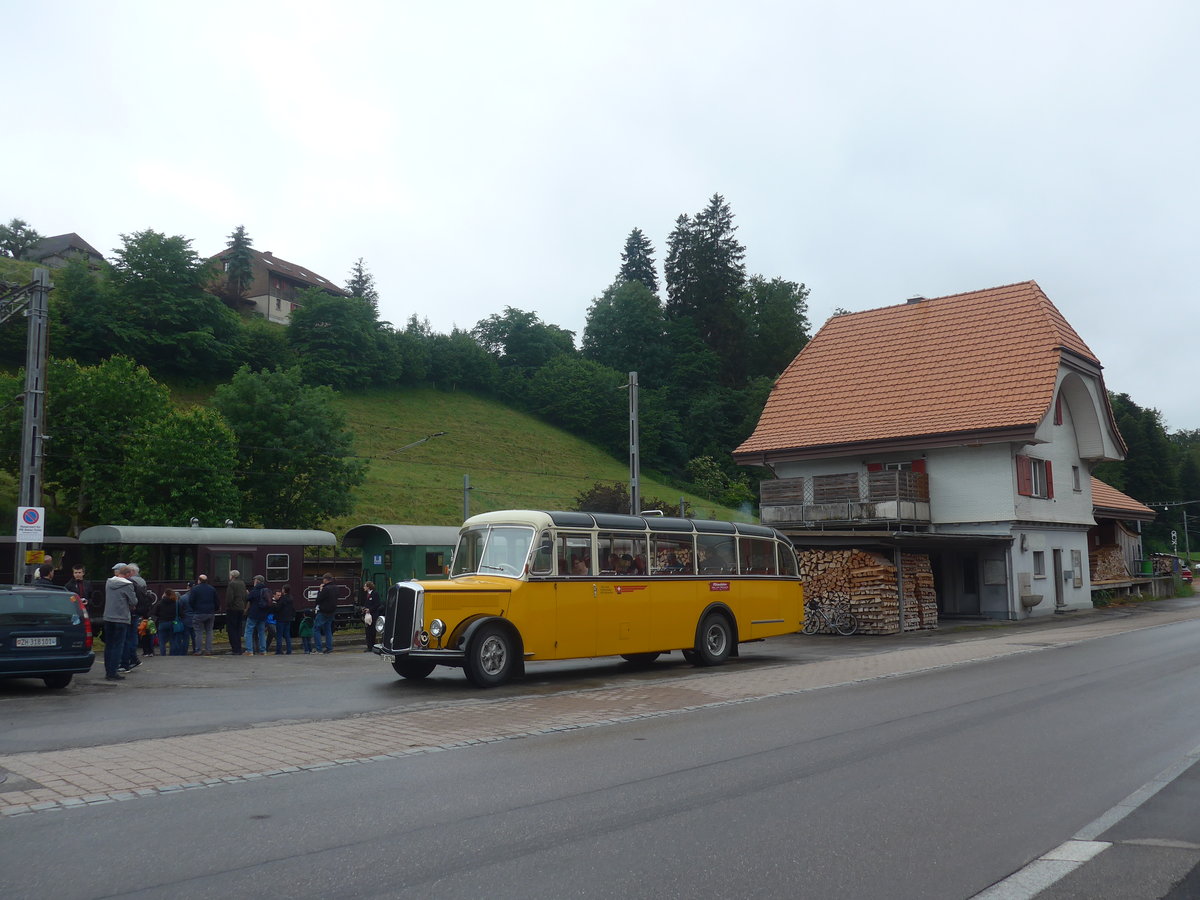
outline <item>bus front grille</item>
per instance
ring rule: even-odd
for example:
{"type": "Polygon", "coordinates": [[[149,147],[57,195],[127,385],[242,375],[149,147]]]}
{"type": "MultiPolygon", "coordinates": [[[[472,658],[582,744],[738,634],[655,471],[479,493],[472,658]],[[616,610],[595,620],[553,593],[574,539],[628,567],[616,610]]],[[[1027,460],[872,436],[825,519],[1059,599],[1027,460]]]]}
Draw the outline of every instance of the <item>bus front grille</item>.
{"type": "Polygon", "coordinates": [[[413,641],[415,613],[420,591],[411,584],[395,584],[389,589],[385,606],[386,625],[383,640],[384,650],[403,651],[411,649],[413,641]]]}

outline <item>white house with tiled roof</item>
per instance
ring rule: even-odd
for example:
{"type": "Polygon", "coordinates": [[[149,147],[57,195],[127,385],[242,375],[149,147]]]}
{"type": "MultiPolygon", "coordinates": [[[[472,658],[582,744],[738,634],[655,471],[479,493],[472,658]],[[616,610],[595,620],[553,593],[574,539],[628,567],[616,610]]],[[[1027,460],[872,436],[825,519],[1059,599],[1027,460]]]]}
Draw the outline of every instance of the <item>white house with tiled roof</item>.
{"type": "Polygon", "coordinates": [[[793,535],[798,545],[865,546],[879,550],[929,552],[935,573],[941,614],[1016,618],[1091,606],[1087,534],[1094,521],[1090,466],[1124,457],[1125,448],[1110,409],[1098,359],[1034,281],[933,299],[913,298],[905,304],[832,317],[778,379],[753,433],[733,454],[741,464],[769,467],[778,478],[762,483],[761,520],[793,535]]]}

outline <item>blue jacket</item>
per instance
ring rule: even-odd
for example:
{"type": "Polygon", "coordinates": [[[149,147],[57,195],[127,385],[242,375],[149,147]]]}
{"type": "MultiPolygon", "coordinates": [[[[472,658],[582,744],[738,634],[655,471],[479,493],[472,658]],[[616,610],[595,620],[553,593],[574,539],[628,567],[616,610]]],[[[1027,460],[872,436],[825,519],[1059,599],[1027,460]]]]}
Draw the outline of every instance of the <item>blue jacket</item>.
{"type": "Polygon", "coordinates": [[[200,582],[193,586],[189,593],[189,597],[191,612],[195,615],[205,615],[214,614],[219,611],[219,600],[215,588],[206,582],[200,582]]]}

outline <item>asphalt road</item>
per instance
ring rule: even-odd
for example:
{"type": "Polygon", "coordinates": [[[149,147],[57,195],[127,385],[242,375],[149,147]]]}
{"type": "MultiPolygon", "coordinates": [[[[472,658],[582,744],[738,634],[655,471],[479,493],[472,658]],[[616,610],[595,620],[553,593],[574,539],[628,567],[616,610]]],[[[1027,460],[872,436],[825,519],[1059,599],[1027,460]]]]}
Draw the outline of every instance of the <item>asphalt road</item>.
{"type": "MultiPolygon", "coordinates": [[[[496,742],[104,805],[11,818],[0,822],[0,863],[7,894],[14,897],[350,897],[607,896],[656,897],[968,898],[1068,840],[1199,745],[1200,620],[1155,628],[965,665],[617,724],[496,742]]],[[[1133,834],[1060,883],[1048,897],[1160,897],[1195,870],[1200,844],[1189,848],[1185,833],[1196,785],[1188,774],[1104,835],[1133,834]],[[1183,835],[1171,843],[1135,842],[1157,833],[1183,835]],[[1146,878],[1148,871],[1170,872],[1160,883],[1146,878]],[[1174,854],[1157,863],[1144,854],[1174,854]]],[[[272,717],[266,706],[300,704],[288,692],[319,689],[321,698],[349,695],[353,703],[444,704],[470,695],[457,674],[418,688],[393,680],[365,653],[316,659],[224,661],[293,664],[240,693],[209,675],[209,689],[162,688],[170,704],[243,702],[272,717]]],[[[606,662],[551,669],[505,691],[548,694],[630,679],[650,692],[665,690],[690,667],[668,665],[646,674],[606,662]]],[[[24,723],[31,698],[8,693],[0,701],[5,724],[24,723]]],[[[849,645],[795,639],[796,652],[848,652],[849,645]]],[[[749,654],[733,666],[778,666],[786,653],[778,646],[762,659],[749,654]]],[[[158,690],[141,687],[126,692],[131,703],[158,690]]]]}

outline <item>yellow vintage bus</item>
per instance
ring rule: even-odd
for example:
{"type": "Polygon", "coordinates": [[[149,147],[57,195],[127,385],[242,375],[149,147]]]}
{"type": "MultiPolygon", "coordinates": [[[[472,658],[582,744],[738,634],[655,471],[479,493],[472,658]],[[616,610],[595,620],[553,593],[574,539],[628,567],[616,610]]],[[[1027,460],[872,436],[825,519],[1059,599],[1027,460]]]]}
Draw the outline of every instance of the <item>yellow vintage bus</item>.
{"type": "Polygon", "coordinates": [[[471,516],[461,528],[447,581],[397,583],[389,588],[381,614],[375,618],[376,652],[389,659],[400,677],[424,679],[439,665],[463,668],[468,679],[480,688],[499,685],[523,673],[526,661],[617,656],[647,665],[662,654],[678,650],[696,666],[716,666],[737,653],[739,643],[795,632],[802,627],[804,603],[795,554],[789,539],[772,528],[759,525],[677,518],[576,512],[509,510],[471,516]]]}

